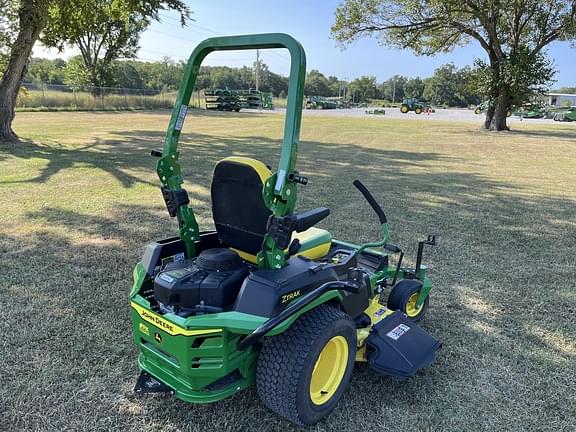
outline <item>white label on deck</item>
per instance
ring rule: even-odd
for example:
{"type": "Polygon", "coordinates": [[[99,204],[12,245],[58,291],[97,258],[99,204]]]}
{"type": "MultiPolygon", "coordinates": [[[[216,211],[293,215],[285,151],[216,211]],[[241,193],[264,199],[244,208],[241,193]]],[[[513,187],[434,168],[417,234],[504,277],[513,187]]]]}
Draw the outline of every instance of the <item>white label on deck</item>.
{"type": "Polygon", "coordinates": [[[397,340],[408,331],[411,330],[409,329],[411,328],[404,324],[400,324],[392,330],[385,335],[393,340],[397,340]]]}

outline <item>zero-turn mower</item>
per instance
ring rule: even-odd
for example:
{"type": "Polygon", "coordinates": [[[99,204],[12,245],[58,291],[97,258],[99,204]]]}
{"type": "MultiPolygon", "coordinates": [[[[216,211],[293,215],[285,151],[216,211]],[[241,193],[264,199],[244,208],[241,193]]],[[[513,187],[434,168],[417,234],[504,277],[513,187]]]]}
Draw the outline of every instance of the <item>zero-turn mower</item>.
{"type": "Polygon", "coordinates": [[[415,268],[402,267],[403,250],[388,242],[389,230],[385,213],[360,181],[353,182],[379,217],[383,233],[379,241],[357,245],[333,239],[329,232],[314,226],[329,215],[329,209],[323,207],[299,213],[294,212],[298,187],[309,181],[296,170],[305,76],[305,53],[298,41],[283,33],[210,38],[199,44],[188,61],[161,152],[155,151],[162,192],[169,214],[179,221],[179,236],[151,242],[134,270],[134,283],[130,294],[134,340],[139,350],[138,363],[141,373],[134,390],[138,393],[166,392],[186,402],[205,403],[221,400],[255,384],[262,401],[273,411],[297,424],[314,424],[332,411],[349,384],[355,361],[366,362],[378,373],[406,378],[433,362],[440,343],[416,324],[428,311],[431,282],[422,261],[423,246],[436,244],[434,235],[419,243],[415,268]],[[215,230],[200,231],[185,191],[177,147],[188,105],[202,60],[212,51],[258,49],[287,48],[291,56],[290,81],[281,158],[274,173],[264,162],[244,157],[230,156],[215,164],[211,185],[212,210],[215,230]],[[391,253],[398,256],[396,266],[388,262],[391,253]]]}

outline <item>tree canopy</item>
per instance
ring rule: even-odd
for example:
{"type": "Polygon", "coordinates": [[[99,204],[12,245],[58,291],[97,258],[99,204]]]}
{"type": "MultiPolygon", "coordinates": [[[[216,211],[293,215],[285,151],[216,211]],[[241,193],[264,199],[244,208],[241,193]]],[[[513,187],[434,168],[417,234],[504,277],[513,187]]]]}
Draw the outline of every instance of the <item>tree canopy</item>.
{"type": "Polygon", "coordinates": [[[16,100],[34,44],[44,32],[43,39],[47,46],[62,47],[67,44],[75,44],[80,50],[91,80],[96,83],[105,83],[109,76],[108,66],[116,59],[124,56],[132,57],[136,51],[140,33],[151,21],[160,19],[159,12],[163,10],[175,10],[180,14],[182,25],[190,17],[190,10],[183,0],[85,0],[81,2],[69,0],[0,0],[0,52],[7,55],[4,71],[0,85],[0,141],[13,141],[17,139],[11,125],[14,117],[16,100]]]}
{"type": "Polygon", "coordinates": [[[479,61],[478,66],[484,71],[485,95],[490,103],[485,124],[487,128],[499,130],[506,129],[506,113],[514,103],[534,93],[542,90],[549,81],[554,71],[543,50],[554,41],[573,41],[576,37],[576,0],[516,0],[506,1],[484,0],[438,0],[425,2],[410,0],[344,0],[337,8],[331,34],[340,42],[346,45],[360,37],[376,35],[384,45],[410,50],[419,55],[432,55],[474,42],[479,44],[486,53],[487,60],[479,61]]]}

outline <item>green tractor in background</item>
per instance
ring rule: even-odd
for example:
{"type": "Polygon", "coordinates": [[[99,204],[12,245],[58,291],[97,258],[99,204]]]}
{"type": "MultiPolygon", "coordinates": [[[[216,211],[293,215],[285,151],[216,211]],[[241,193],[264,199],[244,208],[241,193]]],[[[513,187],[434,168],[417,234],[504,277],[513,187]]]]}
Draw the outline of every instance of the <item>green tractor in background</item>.
{"type": "Polygon", "coordinates": [[[430,107],[429,106],[415,98],[404,98],[400,108],[400,111],[405,114],[413,110],[416,114],[420,114],[430,107]]]}
{"type": "Polygon", "coordinates": [[[298,189],[309,182],[296,169],[302,111],[306,62],[303,47],[287,34],[263,34],[210,38],[200,43],[191,55],[185,71],[161,152],[154,150],[161,190],[169,215],[178,220],[178,236],[151,242],[134,270],[130,297],[133,339],[137,347],[140,373],[135,389],[136,393],[164,393],[194,404],[220,401],[256,383],[260,399],[273,411],[298,425],[313,424],[332,412],[349,384],[355,362],[367,362],[376,372],[405,379],[433,363],[441,343],[416,324],[427,313],[432,285],[423,262],[423,247],[437,244],[433,235],[420,242],[414,266],[403,266],[403,249],[389,242],[389,225],[382,208],[359,180],[353,182],[377,215],[383,232],[380,239],[360,245],[333,239],[330,232],[314,226],[329,215],[330,209],[322,207],[302,212],[294,212],[298,189]],[[279,163],[274,171],[266,163],[243,156],[229,155],[214,166],[210,193],[215,229],[200,231],[184,185],[177,146],[201,63],[213,51],[286,48],[291,56],[290,76],[284,134],[279,163]]]}

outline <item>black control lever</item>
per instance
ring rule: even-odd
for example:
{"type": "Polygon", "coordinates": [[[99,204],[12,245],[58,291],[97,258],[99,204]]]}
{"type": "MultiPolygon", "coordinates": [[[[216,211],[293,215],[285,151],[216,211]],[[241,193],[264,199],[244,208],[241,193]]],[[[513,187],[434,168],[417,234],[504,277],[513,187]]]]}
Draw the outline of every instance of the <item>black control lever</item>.
{"type": "Polygon", "coordinates": [[[417,275],[421,268],[423,249],[424,245],[436,246],[437,244],[435,235],[428,235],[427,239],[419,242],[418,244],[418,248],[415,272],[417,275]]]}
{"type": "Polygon", "coordinates": [[[163,155],[161,151],[153,150],[151,150],[150,154],[151,156],[161,158],[163,155]]]}
{"type": "Polygon", "coordinates": [[[384,245],[384,249],[392,253],[398,253],[402,252],[400,248],[398,246],[391,244],[388,243],[384,245]]]}
{"type": "Polygon", "coordinates": [[[372,195],[364,185],[358,180],[354,180],[353,184],[362,194],[376,213],[378,215],[380,223],[383,224],[387,222],[387,220],[384,212],[372,195]]]}

